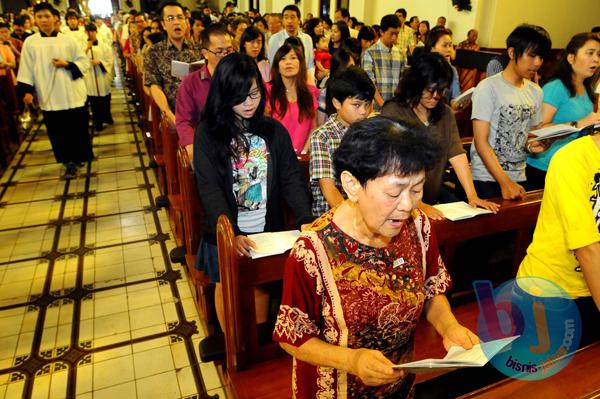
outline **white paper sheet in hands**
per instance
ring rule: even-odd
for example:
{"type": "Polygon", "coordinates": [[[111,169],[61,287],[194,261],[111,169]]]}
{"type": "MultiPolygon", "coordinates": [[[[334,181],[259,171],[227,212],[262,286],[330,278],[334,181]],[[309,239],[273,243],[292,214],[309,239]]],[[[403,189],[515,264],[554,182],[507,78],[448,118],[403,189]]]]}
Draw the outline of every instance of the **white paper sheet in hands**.
{"type": "Polygon", "coordinates": [[[291,248],[301,233],[299,230],[291,230],[293,231],[271,232],[248,235],[248,238],[252,239],[256,244],[256,249],[251,251],[251,255],[253,259],[279,254],[283,253],[291,248]]]}
{"type": "Polygon", "coordinates": [[[443,359],[425,359],[413,362],[392,366],[396,369],[406,369],[410,372],[429,371],[440,368],[482,367],[494,356],[508,346],[514,340],[520,336],[513,336],[497,340],[480,343],[467,350],[457,346],[452,346],[446,355],[443,359]]]}

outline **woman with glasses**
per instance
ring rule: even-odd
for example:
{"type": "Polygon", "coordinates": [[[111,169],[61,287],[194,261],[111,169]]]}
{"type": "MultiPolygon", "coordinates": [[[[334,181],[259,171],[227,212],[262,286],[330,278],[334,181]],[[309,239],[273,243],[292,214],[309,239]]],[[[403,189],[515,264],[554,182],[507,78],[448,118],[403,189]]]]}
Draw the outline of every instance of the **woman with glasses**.
{"type": "Polygon", "coordinates": [[[254,59],[257,64],[263,80],[263,82],[269,82],[271,79],[271,68],[265,54],[265,42],[264,35],[257,27],[247,27],[243,33],[240,40],[240,52],[248,55],[254,59]]]}
{"type": "Polygon", "coordinates": [[[466,153],[462,146],[453,112],[447,105],[445,99],[452,76],[450,65],[442,55],[435,53],[423,54],[415,60],[412,66],[404,75],[399,84],[395,97],[385,103],[380,114],[424,126],[428,135],[436,139],[441,148],[440,156],[434,167],[427,174],[423,197],[420,207],[431,219],[442,219],[444,215],[430,205],[441,203],[453,202],[458,200],[455,195],[447,190],[443,185],[443,176],[448,161],[452,165],[471,206],[480,206],[496,212],[498,208],[497,204],[480,199],[475,190],[466,153]]]}
{"type": "MultiPolygon", "coordinates": [[[[266,101],[265,90],[256,62],[249,56],[241,53],[232,53],[221,60],[213,74],[207,100],[200,121],[195,133],[193,163],[205,216],[202,240],[199,247],[196,267],[207,274],[211,282],[216,283],[215,304],[219,321],[222,327],[224,314],[217,257],[216,236],[217,219],[222,213],[228,216],[234,228],[238,256],[248,256],[255,243],[246,234],[284,230],[284,219],[282,205],[283,199],[294,212],[298,227],[312,220],[309,192],[287,132],[279,122],[263,115],[266,101]]],[[[259,323],[266,320],[266,304],[257,317],[259,323]]]]}
{"type": "Polygon", "coordinates": [[[316,126],[316,112],[318,105],[319,90],[313,85],[307,83],[307,75],[306,64],[304,60],[304,50],[300,41],[296,39],[296,44],[292,44],[292,38],[288,38],[277,51],[274,57],[271,73],[271,82],[266,85],[268,100],[267,109],[273,118],[281,122],[287,129],[292,140],[293,148],[297,154],[308,151],[308,135],[316,126]]]}

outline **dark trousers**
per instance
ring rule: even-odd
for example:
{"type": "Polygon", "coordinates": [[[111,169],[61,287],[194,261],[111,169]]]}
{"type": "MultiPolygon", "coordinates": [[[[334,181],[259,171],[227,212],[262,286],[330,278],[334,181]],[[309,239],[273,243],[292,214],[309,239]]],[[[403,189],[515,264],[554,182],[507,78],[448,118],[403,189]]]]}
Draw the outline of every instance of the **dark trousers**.
{"type": "Polygon", "coordinates": [[[543,189],[545,185],[545,179],[547,172],[537,168],[528,165],[526,169],[526,173],[528,186],[528,190],[534,190],[543,189]]]}
{"type": "Polygon", "coordinates": [[[55,111],[43,111],[44,121],[57,163],[67,163],[71,162],[78,163],[91,161],[93,159],[92,144],[88,126],[89,116],[86,106],[67,110],[55,111]]]}
{"type": "Polygon", "coordinates": [[[580,343],[580,347],[583,347],[592,343],[600,340],[600,327],[598,327],[600,323],[600,312],[594,302],[592,297],[579,297],[575,301],[581,317],[582,334],[580,343]]]}
{"type": "Polygon", "coordinates": [[[88,100],[90,104],[92,112],[92,120],[94,125],[100,125],[103,123],[112,123],[112,118],[110,106],[111,98],[110,94],[106,96],[88,96],[88,100]]]}

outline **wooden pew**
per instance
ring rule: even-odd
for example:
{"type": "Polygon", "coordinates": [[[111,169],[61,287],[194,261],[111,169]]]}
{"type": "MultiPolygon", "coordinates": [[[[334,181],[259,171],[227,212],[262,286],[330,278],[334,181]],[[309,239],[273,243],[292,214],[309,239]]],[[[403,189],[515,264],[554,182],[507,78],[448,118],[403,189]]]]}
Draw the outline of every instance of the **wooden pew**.
{"type": "MultiPolygon", "coordinates": [[[[226,353],[225,369],[221,370],[224,384],[230,396],[234,398],[276,398],[291,397],[291,359],[273,342],[260,344],[258,338],[254,300],[254,288],[267,283],[282,280],[286,254],[253,260],[246,258],[238,257],[235,250],[233,229],[227,217],[223,215],[219,218],[217,229],[217,238],[219,254],[219,265],[224,297],[226,320],[225,331],[226,353]]],[[[529,232],[537,217],[542,192],[532,192],[520,201],[499,201],[502,205],[502,210],[496,215],[485,215],[457,222],[444,221],[434,223],[440,245],[444,247],[443,255],[447,262],[455,245],[462,240],[509,230],[526,231],[528,234],[518,234],[517,239],[520,250],[516,251],[515,260],[523,254],[528,242],[529,232]]],[[[430,325],[424,319],[417,328],[415,358],[443,357],[444,351],[441,339],[430,325]]],[[[478,312],[477,304],[471,303],[454,310],[459,321],[475,331],[478,312]]],[[[435,377],[444,372],[420,375],[416,382],[422,382],[435,377]]]]}
{"type": "Polygon", "coordinates": [[[161,131],[162,135],[164,168],[166,177],[166,190],[162,193],[167,195],[169,207],[168,210],[170,223],[177,246],[183,246],[184,240],[184,234],[182,210],[183,206],[177,164],[178,138],[176,130],[164,113],[161,119],[161,131]]]}
{"type": "Polygon", "coordinates": [[[519,265],[525,255],[527,247],[531,241],[531,234],[537,220],[543,194],[543,189],[527,192],[521,200],[515,201],[496,199],[491,200],[501,205],[500,211],[495,215],[491,214],[481,215],[477,217],[456,222],[445,219],[440,221],[432,221],[445,264],[451,274],[454,267],[453,261],[457,245],[461,242],[474,238],[509,231],[517,231],[515,250],[513,261],[513,275],[515,275],[519,265]]]}
{"type": "Polygon", "coordinates": [[[196,256],[197,250],[200,243],[204,213],[197,191],[194,172],[191,166],[188,154],[185,148],[179,147],[177,153],[177,162],[182,201],[183,231],[183,235],[185,250],[185,258],[189,277],[194,286],[193,292],[202,321],[207,331],[212,331],[215,321],[213,316],[214,300],[214,284],[210,284],[207,276],[202,272],[195,268],[196,256]]]}
{"type": "MultiPolygon", "coordinates": [[[[167,187],[165,168],[165,163],[163,153],[163,140],[160,122],[162,117],[160,110],[152,98],[150,109],[151,111],[151,129],[150,129],[152,144],[152,157],[151,166],[155,168],[155,173],[157,180],[159,189],[161,196],[165,196],[167,193],[167,187]]],[[[157,205],[162,206],[166,205],[164,201],[157,205]]]]}
{"type": "Polygon", "coordinates": [[[508,378],[460,397],[462,399],[476,399],[481,398],[489,399],[504,398],[519,399],[542,398],[570,399],[581,398],[596,398],[600,396],[600,374],[598,370],[598,360],[600,356],[600,342],[598,342],[577,350],[573,358],[565,368],[551,377],[540,381],[530,381],[508,378]]]}

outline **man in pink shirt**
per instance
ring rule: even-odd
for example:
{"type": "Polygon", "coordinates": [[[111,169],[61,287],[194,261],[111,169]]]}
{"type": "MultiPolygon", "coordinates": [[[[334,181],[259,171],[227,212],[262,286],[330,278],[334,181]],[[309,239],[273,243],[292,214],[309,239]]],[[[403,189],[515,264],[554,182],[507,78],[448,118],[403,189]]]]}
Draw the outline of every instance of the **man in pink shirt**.
{"type": "Polygon", "coordinates": [[[191,160],[193,156],[193,151],[194,133],[200,119],[201,113],[204,107],[210,87],[211,77],[221,59],[234,51],[231,37],[223,24],[212,24],[201,32],[202,54],[206,61],[201,69],[190,74],[183,79],[178,89],[177,95],[176,118],[176,126],[180,145],[185,147],[191,160]]]}

